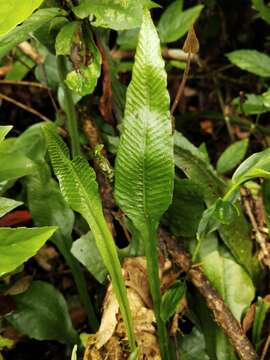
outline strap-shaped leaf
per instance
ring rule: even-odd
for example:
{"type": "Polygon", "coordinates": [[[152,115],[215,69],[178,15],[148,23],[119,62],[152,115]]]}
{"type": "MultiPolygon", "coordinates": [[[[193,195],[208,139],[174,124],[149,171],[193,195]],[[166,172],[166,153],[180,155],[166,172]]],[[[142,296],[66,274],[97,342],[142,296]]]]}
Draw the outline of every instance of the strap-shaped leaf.
{"type": "Polygon", "coordinates": [[[159,335],[162,358],[167,359],[168,353],[168,346],[165,322],[161,319],[160,312],[161,299],[158,269],[158,264],[156,230],[160,218],[171,202],[172,198],[174,169],[173,156],[173,143],[169,109],[169,98],[166,86],[166,74],[164,68],[164,62],[161,56],[159,39],[149,12],[145,10],[139,37],[131,83],[128,88],[123,128],[116,160],[115,182],[115,195],[119,205],[133,222],[135,226],[139,231],[144,243],[144,247],[147,260],[147,267],[149,275],[149,283],[153,300],[159,335]]]}
{"type": "Polygon", "coordinates": [[[164,62],[161,56],[159,39],[149,14],[147,11],[144,16],[139,38],[131,82],[127,91],[126,107],[122,133],[116,161],[115,184],[115,194],[119,205],[131,219],[138,228],[146,218],[157,223],[161,216],[168,207],[171,201],[173,186],[173,146],[172,133],[169,110],[169,98],[166,86],[166,74],[164,68],[164,62]]]}
{"type": "Polygon", "coordinates": [[[101,201],[96,180],[95,172],[89,165],[85,158],[78,156],[71,161],[69,157],[69,152],[67,147],[51,126],[46,125],[44,129],[48,144],[49,152],[54,171],[59,181],[62,193],[72,209],[80,213],[88,223],[96,240],[96,244],[111,277],[112,282],[119,304],[122,316],[126,326],[130,342],[131,348],[135,348],[132,320],[129,308],[126,290],[122,276],[120,263],[112,235],[104,218],[101,201]]]}

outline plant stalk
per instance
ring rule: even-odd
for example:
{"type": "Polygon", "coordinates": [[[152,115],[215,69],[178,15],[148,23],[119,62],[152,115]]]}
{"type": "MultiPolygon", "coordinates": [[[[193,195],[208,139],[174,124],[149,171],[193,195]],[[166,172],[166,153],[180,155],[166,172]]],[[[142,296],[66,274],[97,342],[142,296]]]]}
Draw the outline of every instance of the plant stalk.
{"type": "Polygon", "coordinates": [[[166,326],[165,322],[161,318],[160,314],[161,300],[160,282],[159,275],[158,254],[157,247],[157,243],[156,226],[147,219],[146,222],[144,234],[147,234],[144,238],[144,244],[145,252],[147,263],[147,267],[148,279],[153,302],[160,345],[161,356],[163,360],[169,360],[170,358],[169,353],[168,338],[166,326]]]}
{"type": "Polygon", "coordinates": [[[71,90],[67,86],[65,83],[65,80],[67,72],[66,60],[64,56],[60,55],[61,56],[57,56],[57,64],[58,70],[61,86],[63,88],[65,99],[65,105],[66,109],[65,110],[67,121],[67,127],[71,141],[71,147],[72,159],[76,156],[80,155],[79,131],[78,130],[77,116],[71,90]]]}
{"type": "MultiPolygon", "coordinates": [[[[80,265],[75,257],[71,254],[70,250],[70,246],[67,247],[68,243],[61,244],[57,240],[56,244],[64,258],[72,273],[76,286],[82,302],[86,311],[91,331],[96,332],[99,326],[99,323],[95,312],[94,307],[89,296],[85,279],[81,269],[80,265]]],[[[71,245],[71,240],[70,243],[71,245]]]]}

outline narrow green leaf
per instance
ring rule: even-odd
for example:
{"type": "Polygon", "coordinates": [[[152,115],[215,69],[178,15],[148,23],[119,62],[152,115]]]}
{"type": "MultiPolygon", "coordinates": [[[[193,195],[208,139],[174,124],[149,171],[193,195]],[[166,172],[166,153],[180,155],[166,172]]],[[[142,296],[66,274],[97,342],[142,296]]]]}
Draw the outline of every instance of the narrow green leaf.
{"type": "Polygon", "coordinates": [[[161,42],[166,43],[177,41],[179,39],[187,33],[199,16],[204,6],[199,5],[189,8],[186,10],[182,11],[183,4],[183,0],[177,0],[170,4],[163,13],[160,19],[158,26],[158,30],[160,37],[161,42]]]}
{"type": "Polygon", "coordinates": [[[44,130],[48,143],[48,147],[51,160],[55,173],[59,181],[62,193],[73,210],[79,212],[89,224],[95,238],[97,247],[103,259],[103,261],[110,274],[115,293],[117,297],[124,322],[126,326],[132,350],[135,348],[135,340],[133,332],[132,318],[130,313],[126,290],[122,276],[121,268],[113,238],[103,214],[102,206],[97,184],[94,170],[88,164],[85,158],[78,156],[71,161],[69,158],[69,153],[68,149],[60,137],[57,136],[53,128],[45,125],[44,130]]]}
{"type": "Polygon", "coordinates": [[[270,177],[270,149],[266,149],[266,150],[256,153],[252,155],[248,158],[237,168],[232,177],[233,187],[239,186],[242,183],[246,182],[246,181],[256,177],[261,177],[265,178],[270,177]]]}
{"type": "Polygon", "coordinates": [[[14,180],[24,176],[32,173],[35,169],[35,164],[28,158],[19,152],[17,151],[8,152],[0,151],[0,181],[14,180]]]}
{"type": "Polygon", "coordinates": [[[168,207],[172,199],[174,171],[172,130],[169,109],[169,98],[166,86],[166,73],[164,69],[164,62],[161,55],[159,39],[149,12],[145,11],[139,36],[131,82],[127,91],[125,114],[120,142],[117,154],[115,172],[115,196],[119,205],[138,230],[143,238],[149,276],[149,280],[157,322],[162,356],[166,358],[168,352],[165,325],[160,316],[160,305],[161,299],[158,269],[157,244],[156,233],[158,223],[162,215],[168,207]]]}
{"type": "Polygon", "coordinates": [[[255,344],[256,351],[259,351],[261,345],[263,340],[262,335],[262,331],[266,316],[270,308],[270,303],[259,297],[257,302],[256,305],[256,310],[252,328],[252,339],[254,346],[255,344]]]}
{"type": "Polygon", "coordinates": [[[79,22],[75,21],[71,22],[70,22],[62,27],[56,38],[55,46],[56,54],[57,55],[70,55],[72,43],[77,29],[78,29],[79,22]]]}
{"type": "Polygon", "coordinates": [[[1,276],[16,269],[17,267],[21,265],[36,253],[39,249],[53,234],[56,230],[56,227],[44,227],[40,228],[0,228],[0,276],[1,276]]]}
{"type": "Polygon", "coordinates": [[[19,201],[15,201],[15,200],[3,197],[0,197],[0,217],[4,216],[4,215],[12,210],[17,207],[23,204],[23,203],[19,201]]]}
{"type": "Polygon", "coordinates": [[[256,50],[237,50],[230,53],[226,54],[227,58],[235,65],[242,69],[262,77],[270,77],[270,57],[263,53],[256,50]]]}
{"type": "Polygon", "coordinates": [[[169,109],[169,98],[166,86],[166,74],[164,68],[164,62],[161,56],[158,35],[148,14],[144,19],[140,33],[131,82],[127,91],[125,115],[116,161],[115,178],[115,194],[117,202],[138,228],[144,227],[145,218],[157,223],[164,212],[168,207],[172,199],[173,181],[173,158],[171,128],[169,109]]]}
{"type": "Polygon", "coordinates": [[[34,281],[26,292],[15,296],[13,298],[16,304],[16,309],[12,314],[7,316],[8,321],[21,333],[37,340],[55,340],[64,343],[73,344],[79,341],[78,335],[72,325],[66,302],[62,294],[50,284],[40,281],[34,281]]]}
{"type": "Polygon", "coordinates": [[[238,141],[234,143],[228,147],[226,149],[221,155],[217,163],[217,172],[220,173],[225,173],[233,169],[234,168],[242,161],[246,154],[248,147],[249,143],[249,139],[243,139],[245,140],[238,141]]]}
{"type": "Polygon", "coordinates": [[[5,137],[12,128],[14,126],[0,126],[0,144],[4,139],[5,137]]]}
{"type": "Polygon", "coordinates": [[[91,22],[93,26],[109,28],[116,30],[122,30],[135,28],[140,26],[142,21],[143,11],[143,6],[148,3],[151,7],[151,2],[149,1],[138,0],[138,1],[131,0],[125,1],[127,0],[82,0],[80,4],[72,9],[76,16],[82,19],[91,16],[89,15],[95,16],[95,20],[91,22]]]}
{"type": "MultiPolygon", "coordinates": [[[[30,37],[30,33],[34,31],[40,27],[47,22],[51,20],[55,17],[64,12],[58,8],[45,8],[37,11],[28,19],[22,24],[12,30],[7,34],[0,37],[0,60],[4,56],[14,47],[18,44],[22,42],[30,37]]],[[[16,12],[17,14],[17,9],[16,12]]]]}
{"type": "Polygon", "coordinates": [[[0,0],[0,36],[6,33],[12,29],[17,25],[22,22],[31,15],[33,11],[39,7],[43,0],[34,0],[28,1],[14,0],[12,1],[0,0]]]}
{"type": "Polygon", "coordinates": [[[104,265],[96,244],[92,233],[88,231],[88,233],[82,236],[72,244],[71,252],[87,269],[100,283],[104,283],[107,276],[107,270],[104,265]]]}
{"type": "Polygon", "coordinates": [[[160,313],[161,311],[161,317],[164,322],[166,322],[174,315],[177,310],[177,308],[181,301],[184,297],[186,292],[186,286],[184,282],[180,281],[176,281],[163,295],[162,297],[161,306],[160,313]]]}

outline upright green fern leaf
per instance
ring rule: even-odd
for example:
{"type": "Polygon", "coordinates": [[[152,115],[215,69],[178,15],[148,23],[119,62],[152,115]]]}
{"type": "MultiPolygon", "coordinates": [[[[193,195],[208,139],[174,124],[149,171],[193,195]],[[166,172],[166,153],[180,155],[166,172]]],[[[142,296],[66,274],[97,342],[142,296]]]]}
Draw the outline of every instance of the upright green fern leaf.
{"type": "Polygon", "coordinates": [[[54,171],[59,181],[60,188],[65,198],[73,210],[81,214],[88,223],[94,235],[98,249],[103,259],[104,263],[110,274],[112,282],[119,304],[122,316],[126,326],[129,338],[131,349],[135,350],[135,341],[132,320],[129,307],[126,290],[122,276],[121,268],[114,241],[103,214],[102,205],[99,193],[94,170],[88,164],[85,158],[78,156],[71,161],[69,157],[69,151],[64,143],[51,126],[45,125],[44,130],[48,144],[49,153],[54,171]]]}
{"type": "Polygon", "coordinates": [[[160,45],[157,33],[148,11],[146,10],[144,15],[139,37],[131,83],[128,88],[123,129],[116,161],[115,182],[115,196],[119,205],[140,232],[143,239],[148,268],[149,282],[153,299],[160,339],[160,345],[163,359],[167,358],[168,351],[166,343],[166,328],[160,317],[160,289],[158,271],[158,265],[156,231],[160,218],[171,202],[173,187],[174,168],[173,157],[173,145],[172,132],[169,109],[169,97],[166,87],[166,73],[164,69],[164,62],[161,56],[160,45]]]}

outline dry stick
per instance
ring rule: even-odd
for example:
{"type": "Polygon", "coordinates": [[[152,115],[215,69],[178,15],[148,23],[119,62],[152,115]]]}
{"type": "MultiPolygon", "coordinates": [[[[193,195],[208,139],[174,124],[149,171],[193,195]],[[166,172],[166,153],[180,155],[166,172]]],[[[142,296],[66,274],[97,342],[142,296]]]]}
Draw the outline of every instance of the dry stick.
{"type": "Polygon", "coordinates": [[[190,68],[191,56],[191,52],[189,52],[188,55],[187,61],[182,79],[178,88],[176,96],[171,109],[171,115],[173,115],[176,108],[183,94],[185,85],[187,80],[190,68]]]}
{"type": "Polygon", "coordinates": [[[266,341],[264,346],[263,349],[260,360],[264,360],[266,356],[268,349],[270,345],[270,334],[269,334],[266,341]]]}
{"type": "Polygon", "coordinates": [[[36,110],[28,106],[27,106],[20,102],[1,93],[0,94],[0,99],[4,100],[13,104],[23,109],[28,112],[33,114],[34,115],[35,115],[44,121],[49,122],[51,122],[51,120],[36,110]]]}
{"type": "Polygon", "coordinates": [[[240,325],[233,315],[229,308],[218,293],[213,287],[208,279],[204,274],[200,266],[192,266],[191,258],[189,254],[181,247],[177,243],[175,238],[170,236],[165,231],[160,231],[160,235],[167,245],[167,248],[175,263],[187,273],[190,280],[204,298],[208,307],[212,312],[214,316],[214,319],[223,330],[241,360],[258,360],[259,358],[249,340],[244,333],[240,325]]]}
{"type": "Polygon", "coordinates": [[[255,232],[255,239],[257,243],[258,243],[260,247],[265,260],[264,264],[270,267],[270,255],[267,248],[266,243],[266,239],[262,234],[260,230],[256,220],[254,216],[249,202],[247,198],[248,193],[246,188],[242,188],[240,191],[243,197],[244,207],[246,211],[246,213],[249,218],[253,228],[255,232]]]}
{"type": "MultiPolygon", "coordinates": [[[[187,62],[189,55],[190,54],[180,49],[178,49],[162,48],[162,56],[167,59],[174,60],[183,61],[187,62]]],[[[111,53],[112,58],[119,59],[131,59],[135,56],[135,51],[125,50],[112,50],[111,53]]],[[[191,61],[198,62],[199,60],[197,55],[193,54],[191,54],[190,59],[191,61]]]]}
{"type": "Polygon", "coordinates": [[[35,87],[43,89],[48,90],[48,88],[47,86],[40,83],[28,81],[20,80],[0,80],[0,84],[7,85],[19,85],[26,86],[35,87]]]}

